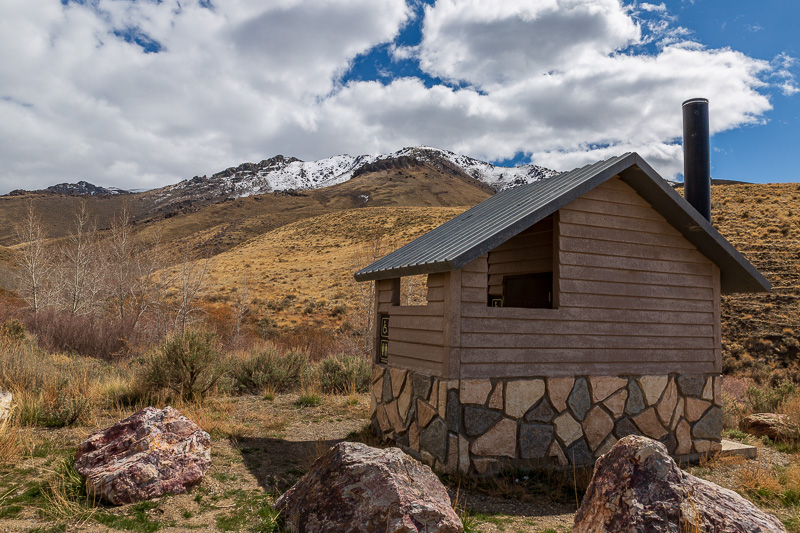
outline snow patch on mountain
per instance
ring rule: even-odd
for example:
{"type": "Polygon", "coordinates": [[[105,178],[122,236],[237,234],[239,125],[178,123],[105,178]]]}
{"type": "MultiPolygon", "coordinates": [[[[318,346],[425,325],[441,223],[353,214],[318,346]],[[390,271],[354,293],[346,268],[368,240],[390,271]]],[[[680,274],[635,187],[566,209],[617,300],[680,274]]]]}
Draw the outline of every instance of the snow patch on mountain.
{"type": "Polygon", "coordinates": [[[349,181],[360,168],[377,162],[405,157],[410,157],[435,166],[444,162],[499,191],[517,185],[539,180],[556,174],[556,172],[536,165],[523,165],[515,167],[505,167],[497,166],[449,151],[425,146],[404,148],[394,153],[375,156],[365,155],[353,156],[345,154],[314,161],[304,161],[279,155],[257,163],[245,163],[236,167],[232,167],[208,177],[196,177],[162,189],[159,201],[173,200],[188,194],[207,197],[218,196],[237,198],[278,191],[317,189],[349,181]]]}

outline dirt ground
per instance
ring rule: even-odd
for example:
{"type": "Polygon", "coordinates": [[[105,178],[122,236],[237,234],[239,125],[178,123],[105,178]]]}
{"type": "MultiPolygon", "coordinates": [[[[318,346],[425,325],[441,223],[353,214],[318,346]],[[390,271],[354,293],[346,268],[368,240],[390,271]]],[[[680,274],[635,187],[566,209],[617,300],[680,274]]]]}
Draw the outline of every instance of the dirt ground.
{"type": "MultiPolygon", "coordinates": [[[[183,406],[179,409],[212,434],[212,466],[202,483],[187,494],[165,497],[152,502],[114,507],[101,504],[71,503],[58,500],[51,488],[60,468],[74,452],[78,443],[95,430],[106,427],[127,413],[123,410],[98,417],[90,426],[45,430],[24,429],[27,448],[17,462],[0,466],[0,532],[21,531],[51,532],[64,531],[96,532],[121,530],[149,532],[226,531],[272,531],[268,515],[275,498],[303,476],[316,458],[338,441],[359,439],[367,423],[369,396],[322,396],[318,406],[300,406],[297,394],[274,395],[272,400],[256,396],[215,399],[201,407],[183,406]]],[[[492,485],[446,479],[450,494],[469,531],[494,532],[565,532],[571,529],[578,495],[572,487],[550,487],[541,481],[510,476],[492,485]]],[[[731,488],[735,488],[737,468],[752,467],[752,461],[728,461],[694,467],[697,473],[731,488]]],[[[784,454],[767,449],[761,456],[768,462],[788,461],[784,454]]]]}

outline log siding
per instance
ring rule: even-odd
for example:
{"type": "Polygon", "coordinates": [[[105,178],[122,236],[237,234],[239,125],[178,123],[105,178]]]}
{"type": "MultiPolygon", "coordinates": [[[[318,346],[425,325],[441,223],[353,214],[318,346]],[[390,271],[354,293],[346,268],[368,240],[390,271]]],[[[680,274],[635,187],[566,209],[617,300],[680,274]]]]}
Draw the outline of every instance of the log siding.
{"type": "MultiPolygon", "coordinates": [[[[549,244],[556,258],[553,278],[558,309],[489,308],[479,297],[480,288],[470,276],[462,306],[460,346],[461,357],[460,378],[493,378],[540,375],[544,376],[647,374],[720,372],[719,293],[719,270],[628,185],[616,177],[565,206],[557,214],[555,226],[549,219],[549,244]]],[[[488,253],[488,276],[486,289],[490,293],[503,283],[492,276],[500,273],[492,261],[493,257],[505,258],[514,249],[523,270],[525,262],[537,269],[541,258],[534,254],[543,247],[519,245],[525,232],[542,237],[547,233],[534,231],[535,226],[488,253]]]]}

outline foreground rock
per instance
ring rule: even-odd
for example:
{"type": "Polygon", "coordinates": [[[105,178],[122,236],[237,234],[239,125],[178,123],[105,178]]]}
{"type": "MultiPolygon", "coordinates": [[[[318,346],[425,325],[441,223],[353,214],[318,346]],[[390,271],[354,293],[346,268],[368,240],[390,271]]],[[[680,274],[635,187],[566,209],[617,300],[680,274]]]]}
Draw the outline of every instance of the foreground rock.
{"type": "Polygon", "coordinates": [[[800,434],[800,430],[796,422],[792,421],[788,416],[783,414],[763,413],[756,413],[748,416],[742,419],[739,424],[740,430],[752,435],[759,436],[767,436],[774,441],[787,441],[797,439],[800,434]]]}
{"type": "Polygon", "coordinates": [[[449,497],[443,485],[430,469],[397,448],[377,449],[358,443],[343,442],[336,445],[318,459],[303,478],[278,499],[275,506],[284,516],[285,524],[293,530],[308,533],[340,531],[345,532],[452,533],[464,531],[461,522],[451,506],[449,497]]]}
{"type": "Polygon", "coordinates": [[[210,465],[210,436],[172,407],[167,407],[162,410],[147,407],[106,429],[92,435],[78,446],[74,467],[86,479],[87,492],[115,504],[131,503],[164,495],[185,493],[188,487],[197,483],[202,479],[210,465]]]}
{"type": "Polygon", "coordinates": [[[609,452],[597,461],[592,481],[576,516],[573,531],[577,533],[666,532],[689,531],[724,533],[786,532],[784,526],[773,516],[760,511],[757,507],[734,492],[693,476],[681,470],[669,456],[663,444],[641,436],[628,436],[616,443],[609,452]]]}

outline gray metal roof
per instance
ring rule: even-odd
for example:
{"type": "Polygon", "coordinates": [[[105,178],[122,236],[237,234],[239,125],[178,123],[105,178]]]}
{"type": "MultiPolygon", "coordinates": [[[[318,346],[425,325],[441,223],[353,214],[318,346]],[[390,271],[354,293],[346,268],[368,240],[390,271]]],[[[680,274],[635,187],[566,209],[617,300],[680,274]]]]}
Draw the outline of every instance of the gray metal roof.
{"type": "Polygon", "coordinates": [[[359,271],[355,275],[356,280],[365,281],[447,271],[459,269],[616,175],[631,186],[707,257],[720,268],[722,292],[759,292],[769,290],[770,284],[718,231],[675,191],[636,153],[627,153],[616,157],[535,182],[506,190],[486,200],[359,271]]]}

